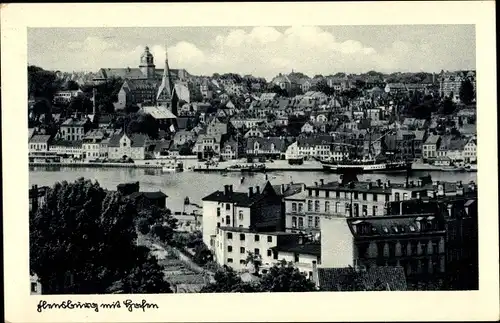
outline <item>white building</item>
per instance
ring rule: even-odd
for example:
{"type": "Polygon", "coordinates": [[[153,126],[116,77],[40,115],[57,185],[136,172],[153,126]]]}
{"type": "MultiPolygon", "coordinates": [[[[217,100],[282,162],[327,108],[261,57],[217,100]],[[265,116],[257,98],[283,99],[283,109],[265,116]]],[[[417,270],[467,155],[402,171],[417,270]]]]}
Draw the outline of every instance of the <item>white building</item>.
{"type": "Polygon", "coordinates": [[[116,160],[120,160],[124,158],[131,158],[134,160],[141,160],[145,159],[146,147],[148,143],[149,139],[145,135],[139,134],[135,134],[130,137],[124,133],[112,135],[108,144],[108,155],[109,159],[116,160]]]}
{"type": "Polygon", "coordinates": [[[463,155],[464,159],[464,161],[469,162],[475,162],[477,159],[477,142],[475,138],[471,138],[464,147],[463,155]]]}
{"type": "Polygon", "coordinates": [[[58,155],[65,155],[72,158],[81,159],[83,156],[83,148],[81,140],[75,141],[58,140],[60,141],[55,141],[50,145],[49,151],[57,154],[58,155]]]}
{"type": "Polygon", "coordinates": [[[49,151],[49,145],[50,135],[33,135],[29,140],[28,144],[29,146],[29,153],[38,152],[45,152],[49,151]]]}

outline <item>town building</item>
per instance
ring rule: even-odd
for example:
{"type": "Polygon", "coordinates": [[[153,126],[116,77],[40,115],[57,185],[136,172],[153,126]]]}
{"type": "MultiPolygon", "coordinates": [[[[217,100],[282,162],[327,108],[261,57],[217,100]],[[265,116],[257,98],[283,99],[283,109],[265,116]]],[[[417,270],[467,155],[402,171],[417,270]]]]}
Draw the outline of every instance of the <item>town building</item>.
{"type": "Polygon", "coordinates": [[[49,151],[63,158],[82,159],[84,154],[82,140],[75,140],[71,141],[65,140],[54,140],[50,146],[49,151]]]}
{"type": "Polygon", "coordinates": [[[276,137],[268,137],[264,138],[256,137],[248,138],[246,144],[246,153],[248,157],[261,157],[278,159],[282,159],[286,151],[286,141],[284,138],[276,137]]]}
{"type": "Polygon", "coordinates": [[[85,134],[85,128],[87,121],[85,120],[81,120],[74,118],[69,118],[62,123],[60,127],[59,135],[60,139],[68,141],[82,140],[85,134]]]}
{"type": "Polygon", "coordinates": [[[30,295],[42,295],[42,286],[40,282],[39,277],[35,274],[30,274],[30,295]]]}
{"type": "Polygon", "coordinates": [[[29,146],[29,152],[30,154],[36,152],[45,152],[49,151],[50,142],[51,136],[49,135],[32,135],[28,142],[29,146]]]}
{"type": "Polygon", "coordinates": [[[123,132],[118,134],[112,135],[108,144],[108,155],[109,159],[114,160],[121,160],[131,158],[134,160],[141,160],[145,159],[146,155],[147,147],[149,142],[149,138],[145,135],[141,134],[134,134],[130,136],[123,132]]]}
{"type": "Polygon", "coordinates": [[[95,160],[101,157],[100,149],[101,143],[105,136],[103,132],[98,130],[88,132],[83,138],[82,143],[83,154],[83,158],[87,160],[95,160]]]}
{"type": "Polygon", "coordinates": [[[200,134],[197,138],[192,150],[193,154],[198,156],[199,159],[204,159],[209,158],[220,155],[220,152],[222,136],[219,134],[212,135],[206,134],[200,134]]]}
{"type": "Polygon", "coordinates": [[[425,160],[430,159],[436,158],[437,156],[437,151],[440,146],[440,141],[441,139],[439,135],[430,135],[422,146],[422,155],[425,160]]]}

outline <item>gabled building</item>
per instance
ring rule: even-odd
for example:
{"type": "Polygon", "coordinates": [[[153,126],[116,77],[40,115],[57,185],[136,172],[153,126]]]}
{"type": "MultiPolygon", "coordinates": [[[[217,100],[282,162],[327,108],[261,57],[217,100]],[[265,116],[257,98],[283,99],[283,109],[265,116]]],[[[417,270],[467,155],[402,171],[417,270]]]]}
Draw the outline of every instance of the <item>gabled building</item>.
{"type": "Polygon", "coordinates": [[[141,160],[145,159],[148,148],[150,141],[146,135],[140,134],[127,135],[126,133],[122,132],[123,133],[112,135],[108,144],[108,155],[109,159],[114,160],[122,160],[125,158],[131,158],[134,160],[141,160]]]}

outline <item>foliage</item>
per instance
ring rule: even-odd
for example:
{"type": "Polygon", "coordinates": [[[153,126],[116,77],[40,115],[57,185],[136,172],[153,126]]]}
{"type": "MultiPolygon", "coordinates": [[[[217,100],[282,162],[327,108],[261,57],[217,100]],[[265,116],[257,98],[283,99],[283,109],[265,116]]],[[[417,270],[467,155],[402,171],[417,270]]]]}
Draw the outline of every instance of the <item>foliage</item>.
{"type": "Polygon", "coordinates": [[[193,154],[192,153],[192,151],[189,142],[188,144],[187,142],[180,146],[179,153],[179,155],[184,156],[193,154]]]}
{"type": "Polygon", "coordinates": [[[284,260],[270,268],[268,273],[262,276],[262,278],[260,282],[262,291],[273,292],[302,292],[315,291],[316,289],[315,284],[300,272],[292,263],[288,263],[284,260]]]}
{"type": "Polygon", "coordinates": [[[172,242],[175,229],[177,228],[177,224],[178,220],[172,216],[170,211],[168,209],[160,208],[154,205],[149,204],[146,200],[143,200],[137,204],[138,212],[138,217],[136,221],[138,222],[138,227],[141,221],[145,221],[151,227],[150,233],[161,241],[169,244],[172,242]]]}
{"type": "Polygon", "coordinates": [[[225,266],[223,270],[220,270],[215,273],[214,278],[215,282],[211,283],[207,285],[202,288],[201,293],[236,293],[253,292],[257,292],[260,290],[256,284],[247,283],[243,282],[236,272],[232,268],[225,266]]]}
{"type": "Polygon", "coordinates": [[[30,65],[32,66],[28,66],[28,92],[30,96],[38,97],[42,97],[50,101],[52,101],[55,93],[61,89],[62,85],[62,81],[56,77],[56,73],[52,71],[48,71],[36,66],[30,65]]]}
{"type": "Polygon", "coordinates": [[[125,112],[129,114],[133,113],[137,113],[139,111],[139,107],[137,105],[133,104],[127,104],[125,107],[125,112]]]}
{"type": "Polygon", "coordinates": [[[88,96],[92,96],[92,92],[95,88],[96,92],[95,94],[96,104],[97,107],[103,107],[104,111],[101,110],[100,112],[105,112],[110,113],[114,112],[114,107],[113,103],[118,102],[118,94],[123,84],[123,80],[119,77],[112,77],[103,82],[101,82],[95,85],[86,86],[82,87],[82,91],[88,94],[88,96]]]}
{"type": "Polygon", "coordinates": [[[462,103],[467,104],[468,104],[472,103],[475,98],[474,87],[470,79],[465,79],[461,84],[459,92],[459,96],[462,103]]]}
{"type": "Polygon", "coordinates": [[[279,86],[275,84],[271,84],[268,90],[268,91],[272,93],[276,93],[279,96],[288,97],[289,95],[289,94],[286,89],[283,89],[279,86]]]}
{"type": "Polygon", "coordinates": [[[159,136],[159,126],[157,120],[149,114],[137,113],[132,113],[127,115],[118,117],[114,122],[113,127],[115,129],[125,129],[126,133],[130,135],[138,133],[147,135],[153,139],[157,139],[159,136]]]}
{"type": "Polygon", "coordinates": [[[68,80],[64,85],[64,89],[67,90],[72,91],[76,91],[80,89],[80,87],[78,83],[72,80],[68,80]]]}
{"type": "Polygon", "coordinates": [[[146,219],[141,219],[138,224],[138,229],[140,233],[144,234],[144,235],[149,233],[150,232],[150,228],[149,221],[146,219]]]}
{"type": "Polygon", "coordinates": [[[205,244],[201,243],[202,244],[198,244],[195,248],[195,254],[193,258],[193,261],[199,265],[202,266],[204,265],[212,260],[213,256],[211,252],[205,244]]]}
{"type": "Polygon", "coordinates": [[[442,103],[441,112],[444,114],[449,115],[455,112],[456,108],[456,104],[453,102],[451,98],[448,97],[444,99],[442,103]]]}
{"type": "Polygon", "coordinates": [[[93,104],[89,98],[82,96],[77,96],[72,98],[69,104],[68,108],[68,112],[71,113],[76,112],[80,112],[86,114],[91,113],[93,109],[93,104]]]}
{"type": "Polygon", "coordinates": [[[260,254],[254,254],[253,252],[249,252],[247,253],[247,257],[245,260],[245,264],[251,264],[253,268],[254,273],[257,274],[259,273],[259,269],[262,264],[262,258],[260,254]]]}
{"type": "Polygon", "coordinates": [[[154,258],[148,258],[146,250],[136,246],[136,231],[135,220],[138,216],[136,206],[128,199],[124,199],[120,192],[107,192],[97,184],[82,178],[72,183],[57,183],[47,192],[46,203],[35,212],[30,214],[30,269],[39,276],[44,289],[44,293],[51,294],[69,293],[74,294],[91,294],[106,293],[110,290],[135,293],[139,292],[152,293],[169,291],[168,284],[162,280],[163,275],[154,258]]]}

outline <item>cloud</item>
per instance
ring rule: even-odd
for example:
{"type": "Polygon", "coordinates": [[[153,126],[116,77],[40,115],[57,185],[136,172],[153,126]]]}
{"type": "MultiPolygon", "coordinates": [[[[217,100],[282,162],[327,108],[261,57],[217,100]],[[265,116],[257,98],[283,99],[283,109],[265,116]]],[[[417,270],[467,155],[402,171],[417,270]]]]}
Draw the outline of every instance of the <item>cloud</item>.
{"type": "MultiPolygon", "coordinates": [[[[262,26],[251,28],[234,28],[225,32],[209,33],[202,40],[194,36],[176,37],[181,40],[168,45],[169,64],[173,68],[184,68],[194,75],[207,75],[230,72],[260,76],[270,79],[279,73],[287,73],[293,70],[300,71],[311,76],[318,74],[328,75],[338,72],[358,73],[373,70],[385,72],[427,69],[431,71],[455,67],[465,62],[474,62],[468,56],[458,61],[449,53],[456,51],[452,36],[445,43],[440,39],[427,38],[410,41],[397,33],[387,35],[383,45],[379,42],[367,44],[370,38],[357,39],[353,36],[341,38],[329,31],[317,26],[294,26],[283,29],[262,26]]],[[[40,66],[64,70],[67,65],[70,70],[81,69],[96,71],[102,67],[136,67],[146,44],[150,48],[155,58],[155,65],[162,69],[165,56],[165,45],[154,41],[141,43],[122,37],[119,42],[116,38],[89,36],[80,40],[59,40],[59,46],[54,39],[53,46],[61,50],[55,51],[37,49],[39,57],[30,58],[30,62],[41,61],[40,66]]]]}

